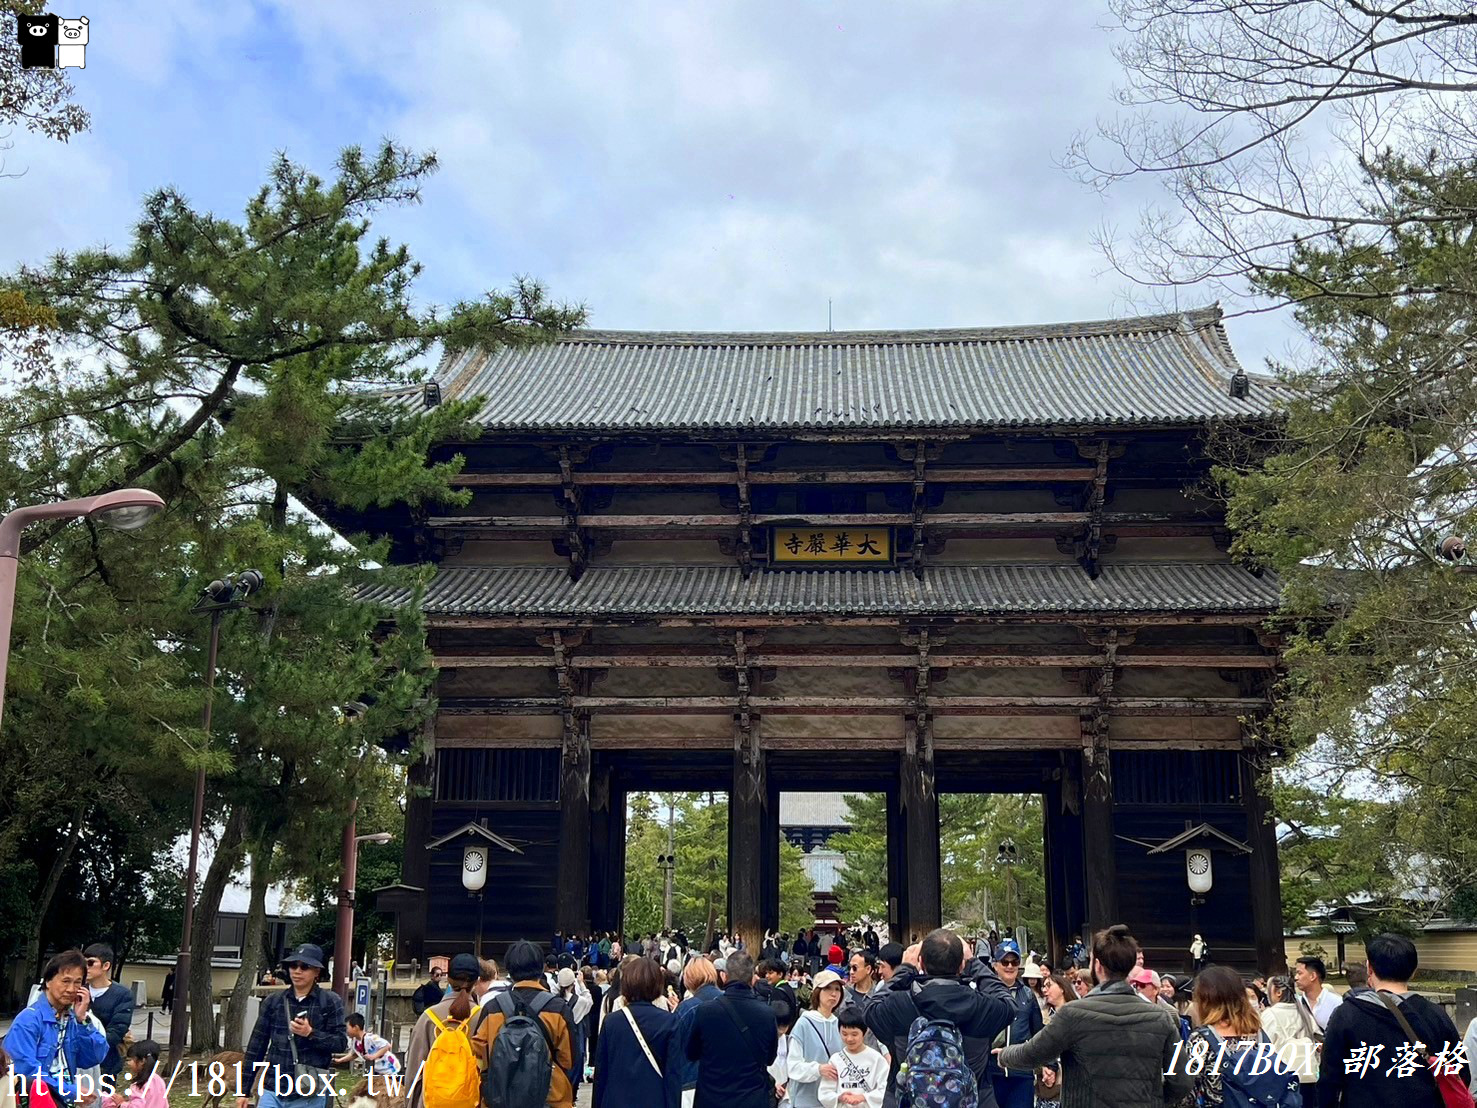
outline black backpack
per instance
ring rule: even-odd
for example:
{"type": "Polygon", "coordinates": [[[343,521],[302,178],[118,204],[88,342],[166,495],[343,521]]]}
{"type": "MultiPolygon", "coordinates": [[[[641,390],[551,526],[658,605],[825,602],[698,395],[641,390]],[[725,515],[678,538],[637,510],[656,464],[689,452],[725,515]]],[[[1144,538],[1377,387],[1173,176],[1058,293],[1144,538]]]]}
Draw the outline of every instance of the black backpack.
{"type": "Polygon", "coordinates": [[[545,1104],[551,1086],[554,1063],[554,1047],[548,1028],[538,1014],[554,1000],[553,995],[541,991],[529,1001],[517,996],[512,989],[498,995],[494,1003],[505,1019],[493,1042],[488,1064],[481,1083],[482,1099],[487,1108],[527,1108],[545,1104]]]}

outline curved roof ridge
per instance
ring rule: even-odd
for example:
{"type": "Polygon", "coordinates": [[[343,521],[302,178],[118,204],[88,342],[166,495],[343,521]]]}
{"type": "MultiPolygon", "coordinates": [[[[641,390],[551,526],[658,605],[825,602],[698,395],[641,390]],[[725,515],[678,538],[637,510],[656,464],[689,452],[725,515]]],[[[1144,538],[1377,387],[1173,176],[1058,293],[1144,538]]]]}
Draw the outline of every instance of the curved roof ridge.
{"type": "Polygon", "coordinates": [[[1195,333],[1207,326],[1218,324],[1223,314],[1218,303],[1201,308],[1153,315],[1052,323],[953,328],[882,329],[841,331],[676,331],[586,328],[572,331],[553,340],[556,344],[576,342],[603,345],[688,345],[703,346],[872,345],[990,341],[1166,332],[1195,333]]]}

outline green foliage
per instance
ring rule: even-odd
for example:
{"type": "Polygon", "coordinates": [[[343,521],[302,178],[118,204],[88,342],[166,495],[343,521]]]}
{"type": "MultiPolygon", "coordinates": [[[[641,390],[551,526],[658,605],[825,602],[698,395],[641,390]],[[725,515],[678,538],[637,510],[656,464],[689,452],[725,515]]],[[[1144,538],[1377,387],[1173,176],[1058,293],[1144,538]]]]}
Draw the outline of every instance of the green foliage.
{"type": "MultiPolygon", "coordinates": [[[[1004,928],[1024,925],[1033,936],[1045,934],[1045,890],[1041,798],[1037,795],[945,794],[939,796],[943,918],[972,928],[988,921],[1004,928]],[[995,864],[1000,844],[1008,839],[1016,845],[1017,864],[1009,868],[995,864]]],[[[846,915],[886,919],[887,877],[886,794],[847,795],[849,832],[832,838],[831,845],[845,855],[845,867],[836,888],[846,915]]]]}
{"type": "Polygon", "coordinates": [[[48,872],[57,871],[64,899],[97,887],[98,920],[143,944],[169,891],[128,879],[158,866],[157,852],[185,828],[195,770],[209,774],[208,821],[244,816],[245,846],[309,888],[332,885],[342,824],[357,799],[363,824],[383,823],[405,785],[396,759],[431,711],[432,669],[417,608],[392,612],[356,599],[370,578],[420,585],[421,571],[388,569],[388,544],[369,535],[339,539],[295,503],[354,507],[458,500],[448,481],[461,462],[426,466],[427,444],[467,435],[470,404],[397,404],[417,388],[431,347],[536,343],[582,319],[581,310],[549,304],[531,280],[444,311],[416,307],[412,288],[419,269],[406,248],[371,237],[371,218],[382,206],[414,202],[435,161],[387,143],[372,155],[346,149],[327,182],[281,156],[237,221],[198,210],[170,188],[148,196],[129,245],[65,254],[0,282],[0,376],[17,383],[0,412],[0,507],[142,485],[163,495],[169,509],[145,530],[123,535],[86,523],[33,526],[21,568],[7,707],[0,739],[0,871],[32,875],[25,928],[36,944],[48,872]],[[263,572],[267,585],[246,610],[223,614],[212,733],[199,725],[209,617],[189,611],[209,580],[249,566],[263,572]],[[354,700],[367,707],[350,723],[340,707],[354,700]]]}
{"type": "MultiPolygon", "coordinates": [[[[628,935],[645,935],[662,931],[664,907],[664,875],[656,863],[659,855],[668,853],[669,835],[676,861],[674,873],[673,927],[683,929],[694,942],[706,937],[710,928],[727,929],[728,802],[706,793],[633,794],[628,803],[625,892],[625,930],[628,935]]],[[[812,885],[803,868],[801,851],[782,843],[780,861],[781,925],[796,928],[813,922],[812,885]]]]}
{"type": "MultiPolygon", "coordinates": [[[[1443,538],[1477,533],[1473,454],[1477,439],[1477,379],[1471,371],[1477,278],[1477,167],[1389,153],[1367,167],[1369,222],[1292,250],[1287,272],[1262,279],[1262,291],[1301,304],[1297,315],[1320,349],[1316,366],[1283,372],[1294,391],[1282,429],[1260,442],[1223,441],[1220,471],[1239,558],[1277,570],[1284,584],[1287,673],[1268,735],[1297,758],[1281,779],[1327,797],[1359,797],[1372,803],[1330,800],[1310,821],[1328,842],[1299,837],[1289,844],[1296,875],[1289,911],[1365,892],[1375,895],[1431,887],[1447,894],[1477,879],[1477,791],[1470,787],[1477,761],[1471,722],[1477,712],[1477,579],[1441,556],[1443,538]],[[1361,857],[1339,840],[1381,847],[1361,857]],[[1307,873],[1322,875],[1312,887],[1297,886],[1307,873]]],[[[1293,810],[1318,800],[1282,791],[1293,810]]]]}
{"type": "Polygon", "coordinates": [[[848,832],[831,837],[830,847],[844,856],[845,864],[837,879],[835,893],[845,915],[850,918],[866,917],[879,920],[888,919],[888,897],[887,814],[885,793],[846,794],[848,832]]]}
{"type": "Polygon", "coordinates": [[[814,885],[804,867],[804,852],[798,847],[782,838],[780,844],[780,910],[779,929],[783,934],[793,935],[801,929],[813,926],[815,920],[814,885]]]}

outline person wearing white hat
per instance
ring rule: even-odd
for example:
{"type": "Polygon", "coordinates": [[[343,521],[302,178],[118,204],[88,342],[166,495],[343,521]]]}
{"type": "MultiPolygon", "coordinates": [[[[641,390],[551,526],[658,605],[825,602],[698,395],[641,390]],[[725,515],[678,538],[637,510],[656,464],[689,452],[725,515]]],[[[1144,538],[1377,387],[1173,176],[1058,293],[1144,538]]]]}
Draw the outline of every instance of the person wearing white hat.
{"type": "Polygon", "coordinates": [[[821,1108],[819,1091],[822,1079],[837,1080],[837,1069],[830,1062],[831,1056],[843,1049],[836,1012],[842,1001],[843,985],[841,975],[829,970],[823,970],[814,977],[810,1011],[802,1012],[791,1030],[788,1057],[789,1081],[787,1089],[793,1108],[821,1108]]]}

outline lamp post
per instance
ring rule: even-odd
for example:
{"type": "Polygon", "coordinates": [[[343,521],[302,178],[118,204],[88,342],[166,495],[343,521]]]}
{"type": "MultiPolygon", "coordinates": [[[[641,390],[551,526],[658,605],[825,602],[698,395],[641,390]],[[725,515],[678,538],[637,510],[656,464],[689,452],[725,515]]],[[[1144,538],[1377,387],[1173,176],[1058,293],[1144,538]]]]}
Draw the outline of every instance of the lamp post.
{"type": "Polygon", "coordinates": [[[1010,923],[1008,928],[1013,937],[1018,923],[1018,918],[1013,887],[1012,869],[1018,862],[1017,849],[1012,840],[1006,839],[999,844],[996,863],[1004,869],[1006,881],[1006,900],[1010,923]]]}
{"type": "Polygon", "coordinates": [[[387,844],[394,838],[390,832],[381,832],[364,835],[356,835],[357,797],[352,802],[344,833],[342,859],[342,876],[337,913],[336,941],[333,958],[336,990],[347,1006],[353,986],[351,975],[355,892],[357,877],[357,854],[359,845],[366,843],[387,844]]]}
{"type": "MultiPolygon", "coordinates": [[[[175,969],[175,989],[171,1017],[169,1052],[171,1064],[176,1064],[182,1059],[186,1043],[187,1005],[191,967],[191,939],[193,927],[200,841],[202,834],[206,777],[203,763],[197,770],[194,794],[182,937],[175,969]]],[[[210,614],[210,620],[202,728],[207,742],[211,733],[213,700],[221,621],[225,612],[242,608],[249,597],[261,589],[264,577],[256,570],[247,570],[211,582],[205,589],[202,597],[191,610],[191,614],[210,614]]]]}
{"type": "Polygon", "coordinates": [[[158,494],[142,489],[125,489],[80,499],[17,508],[0,519],[0,719],[3,719],[4,696],[18,567],[21,533],[28,524],[40,521],[79,518],[94,519],[118,530],[131,531],[143,526],[165,506],[158,494]]]}

